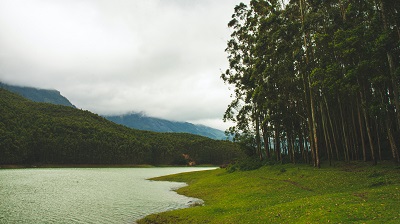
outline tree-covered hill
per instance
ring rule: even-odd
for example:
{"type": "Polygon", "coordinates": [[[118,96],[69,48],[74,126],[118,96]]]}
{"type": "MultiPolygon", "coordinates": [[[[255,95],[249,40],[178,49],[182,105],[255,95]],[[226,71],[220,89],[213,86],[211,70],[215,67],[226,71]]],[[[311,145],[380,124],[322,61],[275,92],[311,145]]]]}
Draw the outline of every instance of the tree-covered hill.
{"type": "MultiPolygon", "coordinates": [[[[135,129],[159,132],[187,133],[204,136],[213,139],[224,140],[228,138],[223,131],[202,125],[197,125],[186,122],[179,122],[146,116],[141,113],[130,113],[116,116],[108,115],[103,117],[118,124],[120,124],[135,129]]],[[[61,95],[59,91],[55,90],[44,89],[22,86],[11,85],[0,82],[0,87],[20,95],[35,102],[41,102],[75,107],[67,98],[61,95]]]]}
{"type": "Polygon", "coordinates": [[[236,144],[228,141],[219,141],[199,136],[189,134],[159,133],[135,130],[113,123],[98,115],[70,107],[50,104],[33,102],[0,87],[0,164],[184,164],[194,161],[198,164],[222,164],[244,155],[236,144]],[[184,158],[183,154],[188,155],[184,158]]]}
{"type": "Polygon", "coordinates": [[[146,116],[141,113],[132,113],[119,116],[105,116],[105,118],[116,123],[124,125],[133,128],[141,130],[146,130],[158,132],[190,133],[207,137],[214,139],[227,139],[225,132],[217,129],[212,128],[202,125],[196,125],[191,123],[185,122],[180,122],[151,117],[146,116]]]}
{"type": "Polygon", "coordinates": [[[0,82],[0,87],[6,89],[10,91],[18,94],[22,96],[35,102],[39,102],[50,103],[58,105],[62,105],[66,106],[75,107],[68,99],[63,96],[62,96],[60,92],[56,90],[41,89],[30,87],[24,87],[20,86],[10,85],[0,82]]]}

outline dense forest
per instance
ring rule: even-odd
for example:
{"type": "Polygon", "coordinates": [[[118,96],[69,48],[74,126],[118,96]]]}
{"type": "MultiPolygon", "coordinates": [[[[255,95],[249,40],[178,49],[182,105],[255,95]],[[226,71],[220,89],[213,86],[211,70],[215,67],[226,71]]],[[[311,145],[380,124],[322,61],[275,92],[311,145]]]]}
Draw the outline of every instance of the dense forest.
{"type": "Polygon", "coordinates": [[[261,159],[288,160],[292,162],[307,162],[319,168],[321,161],[349,161],[356,160],[371,161],[374,165],[380,160],[393,160],[399,163],[400,131],[400,104],[399,100],[400,60],[400,0],[362,0],[358,1],[342,0],[293,0],[289,1],[271,0],[252,0],[249,5],[241,4],[236,6],[232,19],[228,25],[232,31],[226,50],[228,54],[229,68],[220,76],[226,83],[234,88],[233,100],[227,108],[224,119],[236,121],[236,126],[230,128],[230,132],[236,135],[235,139],[243,142],[254,149],[252,153],[261,159]]]}
{"type": "Polygon", "coordinates": [[[65,106],[33,102],[0,87],[0,164],[19,164],[23,165],[52,164],[124,164],[185,165],[189,163],[218,165],[230,162],[236,158],[242,158],[244,154],[237,144],[229,141],[219,141],[196,135],[172,133],[159,133],[135,130],[116,124],[88,111],[81,110],[65,106]]]}

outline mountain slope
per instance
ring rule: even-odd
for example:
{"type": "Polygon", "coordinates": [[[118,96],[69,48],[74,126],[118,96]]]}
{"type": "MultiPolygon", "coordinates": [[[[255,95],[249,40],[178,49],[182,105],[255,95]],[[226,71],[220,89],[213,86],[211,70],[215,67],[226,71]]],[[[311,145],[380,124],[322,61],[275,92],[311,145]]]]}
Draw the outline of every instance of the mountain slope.
{"type": "Polygon", "coordinates": [[[29,87],[25,87],[10,85],[0,82],[0,87],[1,87],[10,91],[18,94],[22,96],[35,102],[52,103],[52,104],[68,106],[73,107],[75,107],[68,99],[61,95],[59,91],[55,90],[51,90],[41,89],[29,87]]]}
{"type": "Polygon", "coordinates": [[[33,102],[0,87],[0,164],[140,164],[186,164],[193,161],[199,164],[223,164],[231,161],[236,158],[244,156],[238,145],[228,141],[219,141],[195,135],[174,133],[157,133],[132,129],[113,123],[98,115],[85,111],[65,106],[33,102]]]}
{"type": "Polygon", "coordinates": [[[103,116],[107,119],[116,123],[124,125],[128,127],[137,129],[142,130],[146,130],[158,132],[164,132],[187,133],[194,134],[203,136],[215,139],[223,140],[227,138],[224,132],[220,130],[212,128],[202,125],[196,125],[186,122],[179,122],[171,121],[163,119],[148,117],[142,114],[138,113],[133,113],[119,116],[103,116]]]}
{"type": "MultiPolygon", "coordinates": [[[[141,130],[145,130],[157,132],[189,133],[219,140],[223,140],[228,139],[223,131],[202,125],[196,125],[186,122],[178,122],[162,119],[144,116],[143,114],[133,113],[119,116],[104,116],[105,118],[118,124],[121,124],[128,127],[141,130]]],[[[55,90],[40,89],[29,87],[24,87],[5,84],[0,82],[0,87],[1,87],[36,102],[52,103],[53,104],[75,107],[68,99],[61,95],[59,91],[55,90]]]]}

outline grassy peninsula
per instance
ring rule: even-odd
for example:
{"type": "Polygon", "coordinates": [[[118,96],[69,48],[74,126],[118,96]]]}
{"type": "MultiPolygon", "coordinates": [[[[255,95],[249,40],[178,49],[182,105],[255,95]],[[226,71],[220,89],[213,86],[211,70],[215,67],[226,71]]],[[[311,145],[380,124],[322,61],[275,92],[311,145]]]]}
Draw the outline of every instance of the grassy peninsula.
{"type": "Polygon", "coordinates": [[[151,215],[137,222],[141,224],[148,223],[283,223],[400,223],[400,215],[399,205],[400,199],[400,167],[392,165],[392,163],[371,166],[364,163],[342,163],[331,167],[323,164],[322,169],[317,169],[307,165],[295,165],[291,164],[264,166],[257,170],[228,172],[224,169],[200,172],[186,173],[156,178],[156,180],[180,181],[187,182],[190,186],[179,189],[178,193],[193,197],[202,198],[205,202],[205,206],[199,206],[151,215]]]}

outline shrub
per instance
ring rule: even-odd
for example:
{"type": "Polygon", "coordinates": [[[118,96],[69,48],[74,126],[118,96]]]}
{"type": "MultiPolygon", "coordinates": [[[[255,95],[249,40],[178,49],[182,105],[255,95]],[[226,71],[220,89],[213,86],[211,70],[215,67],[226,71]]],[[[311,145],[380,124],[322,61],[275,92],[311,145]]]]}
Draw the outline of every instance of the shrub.
{"type": "Polygon", "coordinates": [[[237,171],[247,171],[254,170],[258,169],[264,165],[264,163],[258,159],[251,157],[253,158],[244,159],[236,162],[227,167],[227,171],[230,173],[237,171]]]}

